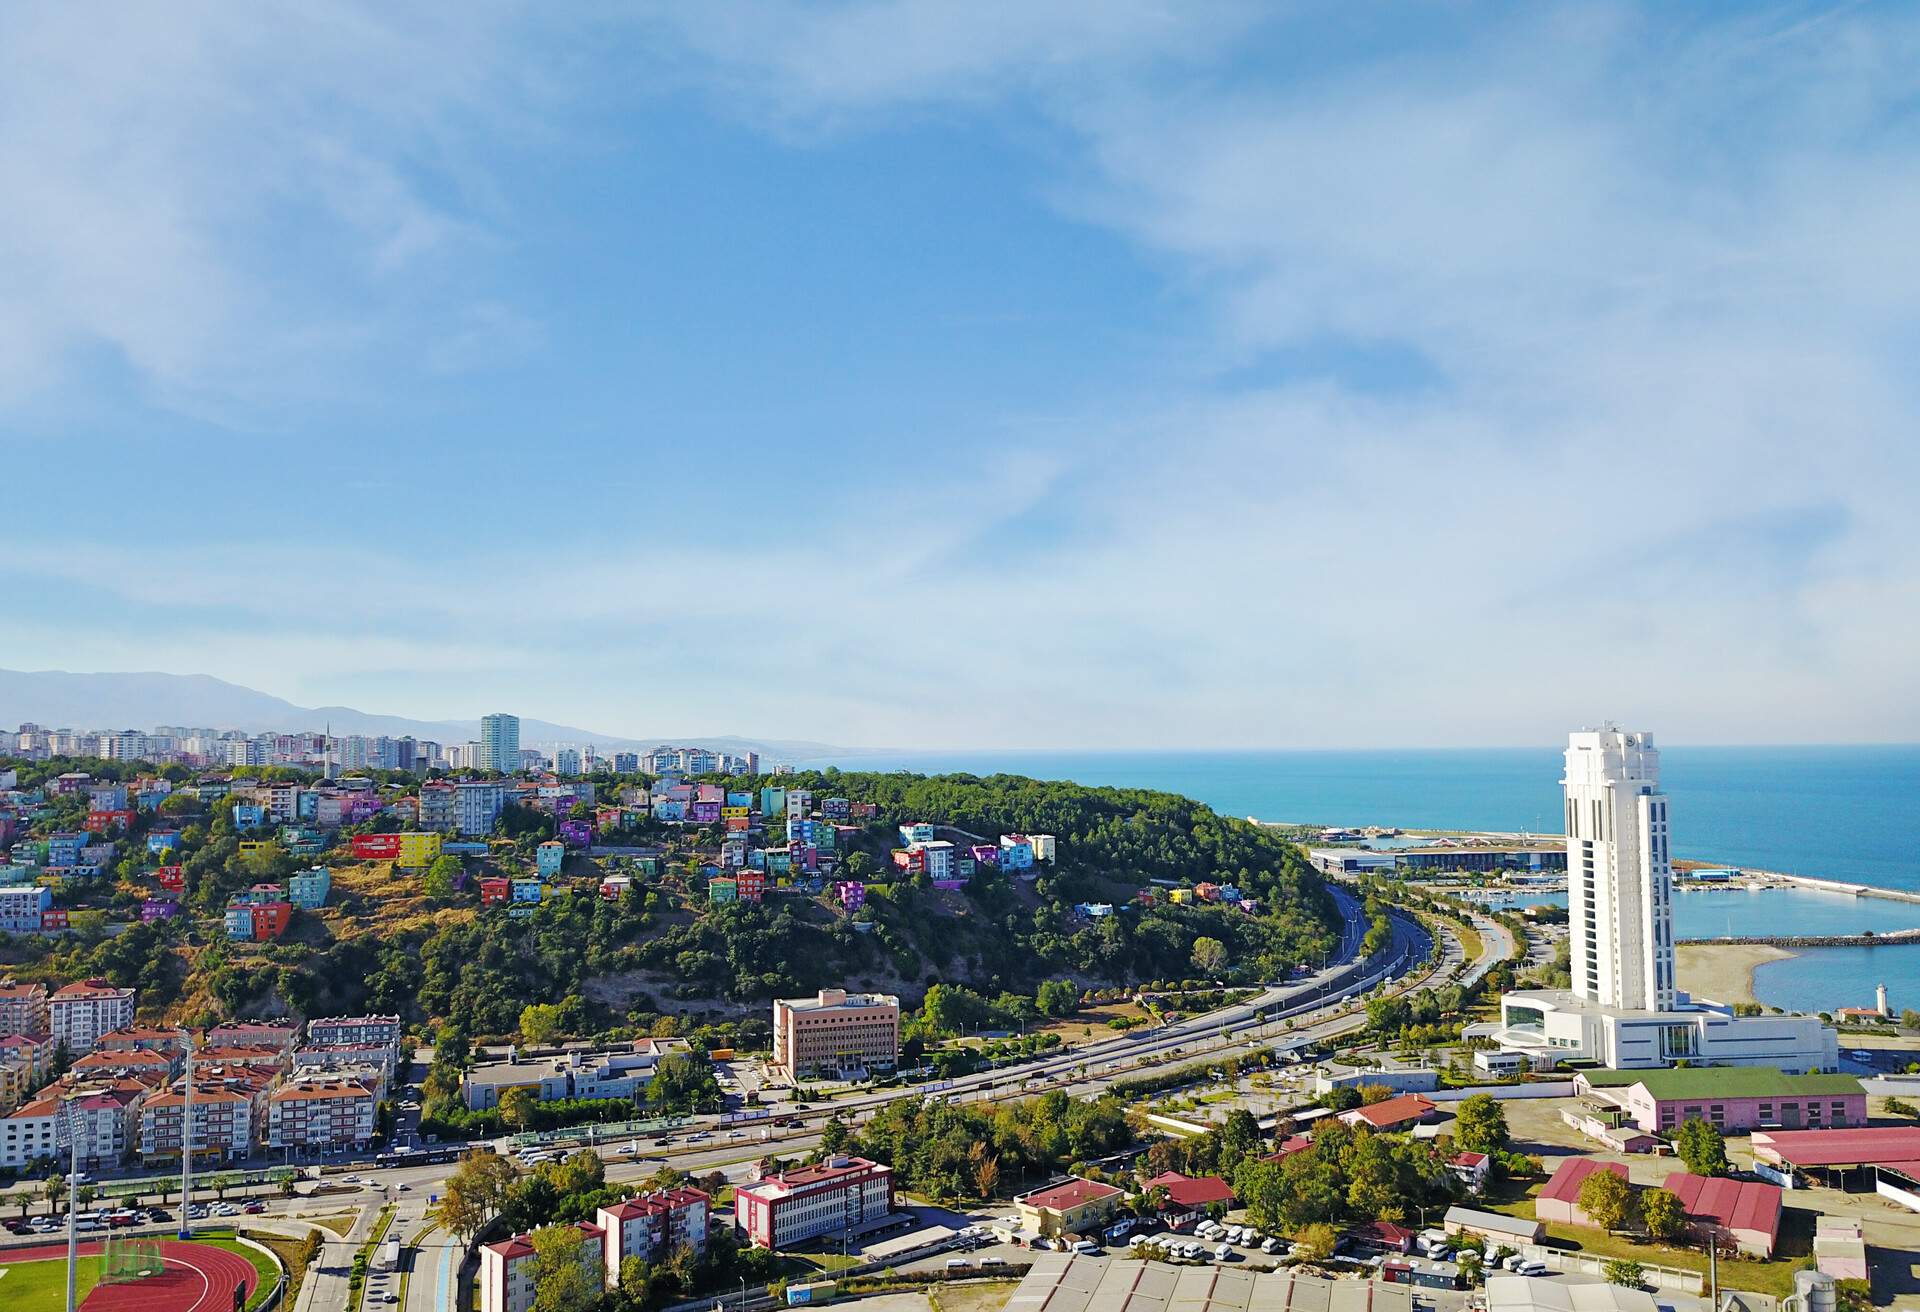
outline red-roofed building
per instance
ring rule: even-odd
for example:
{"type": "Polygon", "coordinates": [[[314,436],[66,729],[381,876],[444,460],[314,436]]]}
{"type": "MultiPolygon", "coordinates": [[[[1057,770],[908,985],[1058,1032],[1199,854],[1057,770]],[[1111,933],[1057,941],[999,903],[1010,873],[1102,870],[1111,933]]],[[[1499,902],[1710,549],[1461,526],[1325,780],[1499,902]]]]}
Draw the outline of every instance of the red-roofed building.
{"type": "Polygon", "coordinates": [[[1409,1093],[1386,1099],[1377,1103],[1353,1108],[1339,1114],[1339,1120],[1351,1126],[1364,1126],[1377,1131],[1385,1132],[1402,1130],[1426,1122],[1437,1112],[1437,1105],[1420,1093],[1409,1093]]]}
{"type": "Polygon", "coordinates": [[[1274,1152],[1264,1155],[1261,1160],[1279,1162],[1294,1154],[1312,1148],[1313,1140],[1305,1135],[1287,1135],[1279,1140],[1274,1152]]]}
{"type": "Polygon", "coordinates": [[[1411,1252],[1415,1241],[1415,1232],[1399,1224],[1382,1220],[1376,1220],[1347,1229],[1343,1234],[1352,1247],[1362,1252],[1396,1252],[1404,1255],[1411,1252]]]}
{"type": "Polygon", "coordinates": [[[608,1285],[617,1284],[622,1261],[631,1256],[650,1262],[684,1244],[698,1256],[706,1247],[710,1222],[710,1197],[701,1190],[684,1187],[654,1191],[598,1209],[595,1220],[603,1233],[603,1263],[608,1285]]]}
{"type": "Polygon", "coordinates": [[[1625,1165],[1590,1158],[1572,1158],[1562,1162],[1535,1199],[1536,1218],[1550,1224],[1562,1224],[1592,1227],[1596,1224],[1579,1206],[1579,1193],[1587,1178],[1598,1171],[1609,1171],[1627,1180],[1628,1174],[1625,1165]]]}
{"type": "Polygon", "coordinates": [[[373,1140],[376,1120],[376,1094],[356,1081],[320,1075],[293,1081],[270,1094],[267,1101],[267,1147],[278,1150],[293,1149],[328,1151],[347,1148],[362,1149],[373,1140]]]}
{"type": "Polygon", "coordinates": [[[1782,1207],[1782,1189],[1774,1184],[1715,1177],[1703,1177],[1677,1171],[1667,1177],[1664,1188],[1678,1197],[1697,1235],[1716,1235],[1735,1244],[1742,1253],[1770,1259],[1777,1243],[1782,1207]]]}
{"type": "MultiPolygon", "coordinates": [[[[481,1312],[530,1312],[537,1292],[533,1275],[535,1250],[533,1234],[520,1234],[509,1239],[482,1246],[479,1252],[480,1263],[476,1282],[479,1288],[481,1312]]],[[[596,1288],[603,1287],[602,1250],[603,1236],[598,1226],[581,1221],[577,1226],[581,1239],[578,1256],[596,1288]]]]}
{"type": "Polygon", "coordinates": [[[892,1168],[859,1157],[835,1157],[821,1163],[759,1177],[736,1188],[736,1227],[756,1245],[779,1250],[818,1235],[860,1231],[896,1210],[892,1168]]]}
{"type": "Polygon", "coordinates": [[[0,982],[0,1034],[50,1033],[50,1026],[47,997],[44,986],[37,984],[21,984],[6,980],[0,982]]]}
{"type": "Polygon", "coordinates": [[[1105,1226],[1123,1197],[1123,1190],[1105,1183],[1074,1177],[1061,1184],[1032,1191],[1015,1197],[1021,1228],[1045,1236],[1090,1232],[1105,1226]]]}
{"type": "Polygon", "coordinates": [[[101,1036],[131,1024],[135,1008],[135,992],[129,988],[116,988],[106,979],[92,979],[65,985],[49,999],[51,1030],[56,1046],[64,1043],[70,1054],[76,1057],[92,1050],[101,1036]]]}
{"type": "Polygon", "coordinates": [[[1166,1201],[1160,1210],[1172,1223],[1203,1212],[1212,1204],[1230,1205],[1233,1191],[1225,1180],[1217,1176],[1191,1177],[1178,1172],[1169,1171],[1145,1181],[1143,1188],[1147,1190],[1165,1189],[1166,1201]]]}
{"type": "Polygon", "coordinates": [[[1454,1155],[1448,1162],[1449,1171],[1475,1192],[1483,1191],[1491,1168],[1491,1159],[1487,1154],[1475,1152],[1462,1152],[1454,1155]]]}

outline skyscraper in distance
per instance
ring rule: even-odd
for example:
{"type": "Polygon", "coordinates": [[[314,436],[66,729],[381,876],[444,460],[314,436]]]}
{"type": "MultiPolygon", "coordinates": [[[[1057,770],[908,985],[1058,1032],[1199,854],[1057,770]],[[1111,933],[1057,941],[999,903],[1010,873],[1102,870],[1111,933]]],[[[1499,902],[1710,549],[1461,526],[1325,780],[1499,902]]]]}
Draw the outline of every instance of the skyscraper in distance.
{"type": "Polygon", "coordinates": [[[479,767],[509,773],[517,771],[520,765],[520,721],[517,716],[504,713],[494,713],[483,717],[481,723],[481,749],[479,767]]]}
{"type": "Polygon", "coordinates": [[[1523,1055],[1535,1069],[1549,1069],[1564,1061],[1591,1061],[1618,1069],[1664,1066],[1683,1059],[1697,1065],[1767,1065],[1794,1071],[1837,1070],[1837,1033],[1816,1017],[1794,1015],[1736,1016],[1724,1003],[1692,998],[1676,986],[1669,802],[1660,785],[1659,760],[1651,735],[1606,725],[1569,734],[1563,779],[1569,895],[1569,988],[1515,991],[1501,997],[1501,1027],[1494,1037],[1501,1053],[1523,1055]]]}
{"type": "Polygon", "coordinates": [[[1668,849],[1668,799],[1659,787],[1659,756],[1650,735],[1607,727],[1570,734],[1563,779],[1568,858],[1570,957],[1573,992],[1582,999],[1612,1007],[1670,1011],[1675,1002],[1672,914],[1673,881],[1668,849]]]}

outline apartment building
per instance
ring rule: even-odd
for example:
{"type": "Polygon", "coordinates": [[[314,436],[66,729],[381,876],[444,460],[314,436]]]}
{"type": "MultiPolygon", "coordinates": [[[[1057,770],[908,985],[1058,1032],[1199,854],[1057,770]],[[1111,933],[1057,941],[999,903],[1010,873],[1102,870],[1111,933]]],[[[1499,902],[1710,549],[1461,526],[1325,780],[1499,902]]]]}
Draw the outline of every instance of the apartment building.
{"type": "Polygon", "coordinates": [[[282,1054],[292,1052],[300,1028],[293,1021],[233,1021],[216,1026],[206,1033],[206,1043],[209,1048],[250,1048],[270,1050],[282,1054]]]}
{"type": "Polygon", "coordinates": [[[455,785],[454,827],[460,834],[468,836],[483,836],[490,833],[497,818],[509,799],[510,790],[507,785],[492,781],[464,781],[455,785]]]}
{"type": "Polygon", "coordinates": [[[815,998],[777,999],[773,1002],[774,1064],[794,1075],[825,1073],[847,1077],[872,1069],[891,1069],[898,1063],[900,1002],[896,996],[876,994],[850,994],[844,989],[822,989],[815,998]]]}
{"type": "Polygon", "coordinates": [[[13,887],[0,887],[0,930],[12,933],[38,933],[43,927],[44,913],[52,907],[52,890],[44,886],[29,885],[13,887]]]}
{"type": "Polygon", "coordinates": [[[813,1165],[765,1175],[736,1187],[736,1229],[756,1245],[778,1250],[824,1234],[857,1233],[894,1211],[895,1199],[891,1168],[862,1158],[841,1156],[813,1165]]]}
{"type": "Polygon", "coordinates": [[[397,1054],[401,1047],[404,1028],[398,1015],[368,1015],[355,1017],[327,1017],[310,1020],[307,1025],[307,1040],[310,1047],[349,1047],[376,1046],[386,1048],[397,1054]]]}
{"type": "Polygon", "coordinates": [[[606,1279],[610,1286],[618,1281],[622,1261],[631,1256],[650,1262],[683,1245],[697,1255],[705,1251],[710,1223],[710,1197],[699,1189],[684,1187],[654,1191],[598,1209],[595,1220],[603,1234],[603,1256],[606,1279]]]}
{"type": "Polygon", "coordinates": [[[63,1154],[68,1132],[76,1138],[81,1168],[92,1170],[119,1164],[131,1152],[135,1141],[138,1109],[151,1094],[150,1086],[131,1078],[54,1085],[0,1121],[0,1169],[22,1170],[37,1160],[63,1154]]]}
{"type": "Polygon", "coordinates": [[[20,984],[10,979],[0,980],[0,1034],[46,1034],[50,1032],[50,1020],[47,995],[44,986],[37,984],[20,984]]]}
{"type": "Polygon", "coordinates": [[[299,1077],[271,1093],[267,1100],[267,1146],[271,1149],[318,1151],[365,1148],[374,1135],[377,1100],[375,1092],[352,1080],[322,1074],[299,1077]]]}
{"type": "Polygon", "coordinates": [[[135,1010],[135,991],[129,988],[116,988],[103,978],[67,984],[52,995],[48,1005],[51,1032],[56,1048],[63,1044],[71,1056],[78,1057],[92,1050],[102,1036],[131,1024],[135,1010]]]}
{"type": "MultiPolygon", "coordinates": [[[[265,1083],[255,1087],[210,1082],[203,1085],[196,1079],[192,1102],[192,1150],[196,1159],[209,1158],[219,1161],[243,1158],[251,1152],[265,1099],[265,1083]]],[[[180,1158],[186,1101],[183,1086],[152,1095],[140,1108],[139,1149],[143,1161],[150,1165],[180,1158]]]]}
{"type": "MultiPolygon", "coordinates": [[[[530,1312],[537,1292],[533,1275],[535,1251],[532,1234],[523,1234],[481,1247],[479,1271],[476,1280],[479,1291],[481,1312],[530,1312]]],[[[604,1284],[603,1237],[598,1226],[583,1222],[577,1226],[580,1233],[579,1258],[596,1288],[604,1284]]]]}

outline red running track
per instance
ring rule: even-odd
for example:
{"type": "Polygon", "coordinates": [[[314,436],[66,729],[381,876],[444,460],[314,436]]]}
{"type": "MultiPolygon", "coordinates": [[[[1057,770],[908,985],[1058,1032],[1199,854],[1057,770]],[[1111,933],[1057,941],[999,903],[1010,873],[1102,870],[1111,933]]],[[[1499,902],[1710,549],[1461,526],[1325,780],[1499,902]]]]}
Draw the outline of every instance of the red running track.
{"type": "MultiPolygon", "coordinates": [[[[166,1240],[159,1244],[168,1269],[164,1273],[124,1284],[96,1286],[81,1304],[82,1312],[230,1312],[235,1283],[243,1284],[250,1298],[257,1283],[257,1272],[249,1259],[213,1245],[166,1240]]],[[[66,1248],[64,1244],[0,1250],[0,1264],[66,1258],[66,1248]]],[[[103,1246],[97,1240],[78,1245],[80,1256],[98,1256],[103,1246]]]]}

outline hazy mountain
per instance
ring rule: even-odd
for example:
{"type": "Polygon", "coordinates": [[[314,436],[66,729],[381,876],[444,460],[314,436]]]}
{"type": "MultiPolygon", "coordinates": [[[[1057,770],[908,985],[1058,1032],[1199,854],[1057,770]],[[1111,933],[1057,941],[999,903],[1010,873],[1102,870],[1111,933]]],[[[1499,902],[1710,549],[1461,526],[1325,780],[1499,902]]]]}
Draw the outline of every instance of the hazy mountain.
{"type": "MultiPolygon", "coordinates": [[[[9,729],[25,721],[83,732],[112,729],[148,730],[162,724],[262,732],[331,731],[340,734],[410,736],[446,743],[465,742],[479,737],[479,720],[430,721],[366,712],[345,706],[301,707],[275,696],[208,676],[144,672],[0,671],[0,726],[9,729]]],[[[848,749],[797,740],[756,740],[735,736],[676,736],[636,739],[522,716],[521,735],[524,745],[554,742],[643,750],[662,743],[702,746],[739,755],[753,750],[770,759],[793,761],[843,754],[848,749]]]]}

